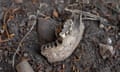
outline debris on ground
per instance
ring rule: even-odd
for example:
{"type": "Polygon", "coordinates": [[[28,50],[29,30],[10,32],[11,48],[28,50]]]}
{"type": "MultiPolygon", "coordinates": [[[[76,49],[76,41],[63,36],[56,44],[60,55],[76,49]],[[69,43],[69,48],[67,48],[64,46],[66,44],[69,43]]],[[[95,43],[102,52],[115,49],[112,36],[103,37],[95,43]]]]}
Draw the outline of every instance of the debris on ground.
{"type": "Polygon", "coordinates": [[[33,68],[31,66],[28,62],[27,60],[23,60],[18,64],[17,64],[16,68],[17,72],[34,72],[33,68]]]}
{"type": "Polygon", "coordinates": [[[100,48],[100,55],[101,55],[103,59],[109,58],[109,57],[114,55],[115,54],[115,50],[114,50],[113,46],[103,44],[99,44],[100,48]]]}
{"type": "MultiPolygon", "coordinates": [[[[120,72],[120,0],[0,0],[0,72],[16,72],[21,70],[23,69],[16,68],[16,66],[23,65],[24,62],[33,70],[30,71],[39,72],[120,72]],[[48,43],[52,44],[52,42],[54,42],[57,38],[61,43],[61,39],[59,33],[61,33],[64,26],[64,23],[69,19],[76,20],[75,15],[79,15],[80,13],[82,16],[82,21],[85,25],[85,29],[83,34],[82,39],[77,45],[75,49],[68,58],[67,58],[62,61],[54,62],[52,63],[48,62],[47,58],[42,55],[41,52],[42,51],[41,46],[48,43]],[[28,59],[28,61],[21,61],[23,57],[28,59]]],[[[63,32],[62,37],[63,37],[67,34],[69,34],[69,31],[65,30],[63,30],[67,32],[64,34],[63,32]]],[[[51,55],[51,54],[53,53],[48,54],[51,55]]]]}

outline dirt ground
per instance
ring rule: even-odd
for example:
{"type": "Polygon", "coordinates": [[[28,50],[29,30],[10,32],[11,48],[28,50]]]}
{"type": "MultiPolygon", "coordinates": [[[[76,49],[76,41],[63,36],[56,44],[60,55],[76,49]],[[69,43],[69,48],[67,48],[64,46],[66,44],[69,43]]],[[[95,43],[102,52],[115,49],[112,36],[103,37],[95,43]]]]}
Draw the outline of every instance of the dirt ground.
{"type": "MultiPolygon", "coordinates": [[[[0,72],[17,72],[16,70],[16,66],[23,58],[27,58],[30,64],[35,72],[120,72],[120,1],[118,0],[23,0],[23,2],[16,2],[13,0],[0,0],[0,72]],[[108,21],[104,22],[100,20],[85,20],[83,21],[85,25],[85,29],[83,37],[78,46],[71,56],[63,61],[50,64],[45,57],[40,54],[40,46],[41,42],[39,39],[38,32],[36,31],[38,27],[37,28],[37,24],[39,24],[39,18],[44,17],[49,18],[49,17],[53,19],[58,22],[61,22],[65,20],[69,14],[64,11],[65,6],[71,9],[76,9],[86,11],[104,18],[108,21]],[[14,54],[20,43],[20,42],[33,25],[29,22],[31,22],[29,19],[31,15],[33,15],[37,16],[37,21],[36,25],[32,31],[30,33],[24,40],[20,46],[20,50],[17,52],[14,63],[15,63],[14,67],[12,66],[13,62],[13,58],[14,54]]],[[[21,0],[17,0],[15,1],[19,1],[21,0]]]]}

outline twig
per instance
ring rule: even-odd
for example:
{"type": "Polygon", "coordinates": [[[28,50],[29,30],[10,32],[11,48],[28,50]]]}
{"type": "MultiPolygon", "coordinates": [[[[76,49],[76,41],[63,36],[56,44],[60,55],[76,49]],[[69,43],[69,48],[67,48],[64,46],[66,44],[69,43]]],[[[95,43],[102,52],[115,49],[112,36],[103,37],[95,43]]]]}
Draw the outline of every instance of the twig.
{"type": "Polygon", "coordinates": [[[65,10],[73,13],[77,13],[80,14],[81,12],[83,16],[86,16],[82,19],[85,20],[100,20],[100,22],[104,24],[104,23],[108,23],[107,19],[104,18],[99,16],[99,15],[92,14],[92,13],[80,10],[76,9],[71,9],[65,8],[65,10]]]}
{"type": "Polygon", "coordinates": [[[15,58],[17,53],[20,49],[21,45],[25,39],[30,33],[34,28],[34,27],[36,24],[36,17],[37,16],[33,15],[28,16],[31,17],[28,19],[32,19],[32,24],[31,22],[32,26],[30,29],[22,39],[19,43],[19,44],[13,56],[12,61],[12,66],[14,67],[15,62],[15,58]]]}
{"type": "Polygon", "coordinates": [[[95,18],[101,17],[96,15],[95,15],[89,12],[84,11],[76,9],[71,9],[65,8],[65,10],[73,13],[82,13],[83,15],[95,18]]]}
{"type": "Polygon", "coordinates": [[[7,37],[10,38],[9,33],[7,29],[7,15],[9,14],[10,10],[9,8],[4,14],[3,19],[3,30],[5,30],[7,37]]]}

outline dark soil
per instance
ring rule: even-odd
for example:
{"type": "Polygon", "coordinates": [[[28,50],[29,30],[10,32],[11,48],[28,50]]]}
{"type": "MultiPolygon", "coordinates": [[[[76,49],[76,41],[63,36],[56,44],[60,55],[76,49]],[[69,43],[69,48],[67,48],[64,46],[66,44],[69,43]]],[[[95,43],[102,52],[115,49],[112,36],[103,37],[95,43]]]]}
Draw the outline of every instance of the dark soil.
{"type": "Polygon", "coordinates": [[[85,27],[85,31],[83,37],[83,38],[74,52],[70,57],[63,61],[55,63],[49,63],[46,58],[41,55],[40,52],[40,46],[43,42],[39,40],[38,32],[36,30],[37,26],[36,25],[30,34],[29,34],[22,44],[20,48],[20,50],[17,54],[15,58],[15,66],[19,63],[22,58],[28,58],[29,60],[30,65],[31,65],[35,72],[120,72],[120,2],[119,0],[67,0],[25,0],[21,3],[15,3],[14,0],[0,0],[0,72],[17,72],[15,67],[12,67],[12,58],[21,40],[30,29],[32,25],[32,24],[29,23],[29,16],[32,15],[36,15],[37,17],[37,24],[35,25],[39,24],[39,18],[43,17],[45,18],[49,18],[49,17],[53,19],[57,22],[61,23],[68,18],[70,13],[64,11],[64,8],[69,6],[70,9],[77,9],[92,13],[92,14],[99,15],[104,18],[108,20],[108,22],[104,23],[98,20],[95,21],[91,20],[84,20],[85,27]],[[111,52],[110,51],[106,52],[100,44],[105,45],[112,46],[115,53],[111,54],[111,52]],[[53,14],[54,10],[56,10],[56,14],[53,14]],[[46,4],[44,5],[42,7],[42,4],[46,4]],[[85,2],[89,1],[89,3],[85,2]]]}

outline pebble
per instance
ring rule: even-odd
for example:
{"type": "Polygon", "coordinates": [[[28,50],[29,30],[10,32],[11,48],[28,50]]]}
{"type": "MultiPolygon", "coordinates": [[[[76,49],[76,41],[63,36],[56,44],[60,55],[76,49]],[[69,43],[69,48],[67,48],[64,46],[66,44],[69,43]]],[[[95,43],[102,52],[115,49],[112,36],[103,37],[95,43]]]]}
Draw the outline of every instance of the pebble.
{"type": "Polygon", "coordinates": [[[0,53],[4,52],[2,51],[4,50],[0,50],[0,53]]]}
{"type": "Polygon", "coordinates": [[[0,71],[1,70],[4,68],[0,67],[0,71]]]}
{"type": "Polygon", "coordinates": [[[118,34],[120,37],[120,32],[118,34]]]}
{"type": "Polygon", "coordinates": [[[1,29],[0,31],[3,35],[4,32],[5,31],[1,29]]]}
{"type": "Polygon", "coordinates": [[[112,44],[112,39],[110,38],[107,39],[108,44],[112,44]]]}
{"type": "Polygon", "coordinates": [[[98,27],[103,28],[104,28],[104,25],[103,24],[99,24],[101,25],[98,27]]]}
{"type": "Polygon", "coordinates": [[[100,55],[101,55],[103,59],[105,59],[111,56],[112,54],[112,57],[115,53],[115,51],[113,47],[114,46],[103,44],[99,44],[100,46],[100,55]],[[109,51],[109,52],[108,53],[108,51],[109,51]]]}

